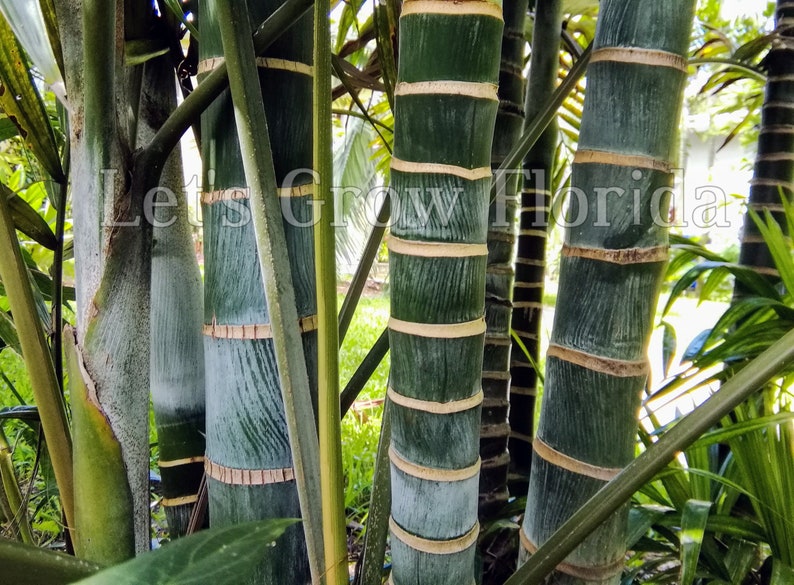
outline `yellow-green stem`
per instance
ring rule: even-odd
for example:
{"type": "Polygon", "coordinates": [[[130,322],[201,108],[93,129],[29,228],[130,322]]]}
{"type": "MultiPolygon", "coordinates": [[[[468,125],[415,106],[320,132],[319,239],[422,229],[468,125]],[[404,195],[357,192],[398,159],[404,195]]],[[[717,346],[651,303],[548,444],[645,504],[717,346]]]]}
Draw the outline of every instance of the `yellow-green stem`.
{"type": "Polygon", "coordinates": [[[331,113],[332,109],[329,0],[316,0],[314,12],[313,141],[313,155],[315,174],[315,264],[317,288],[318,335],[318,417],[323,540],[326,571],[326,582],[330,585],[344,585],[348,583],[347,554],[344,504],[339,391],[338,334],[336,291],[335,238],[332,222],[334,205],[331,187],[333,167],[331,113]]]}
{"type": "Polygon", "coordinates": [[[20,252],[18,242],[5,198],[0,197],[0,277],[4,285],[16,326],[23,355],[27,366],[31,386],[38,409],[68,525],[73,527],[74,509],[72,442],[64,404],[49,351],[35,305],[27,271],[20,252]]]}

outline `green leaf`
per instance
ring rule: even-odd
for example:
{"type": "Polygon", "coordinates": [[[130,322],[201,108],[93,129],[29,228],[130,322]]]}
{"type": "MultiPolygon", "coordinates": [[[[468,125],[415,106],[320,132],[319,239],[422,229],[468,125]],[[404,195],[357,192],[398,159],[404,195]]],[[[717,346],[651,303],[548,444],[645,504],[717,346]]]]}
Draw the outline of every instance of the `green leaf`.
{"type": "Polygon", "coordinates": [[[36,210],[31,207],[26,201],[17,195],[2,183],[0,183],[0,195],[7,198],[10,211],[15,228],[41,245],[50,250],[54,250],[57,245],[56,237],[47,223],[36,210]]]}
{"type": "Polygon", "coordinates": [[[28,545],[5,539],[0,539],[0,564],[3,568],[2,577],[2,582],[17,585],[65,585],[76,581],[96,572],[100,567],[96,564],[67,555],[42,548],[28,545]]]}
{"type": "Polygon", "coordinates": [[[126,66],[133,66],[142,64],[150,60],[168,53],[169,49],[166,39],[154,38],[156,39],[139,39],[126,41],[124,51],[124,62],[126,66]]]}
{"type": "Polygon", "coordinates": [[[347,34],[351,27],[355,24],[357,25],[357,15],[360,9],[363,4],[363,0],[353,0],[344,2],[344,7],[338,25],[337,37],[334,49],[334,53],[338,54],[345,43],[347,34]]]}
{"type": "Polygon", "coordinates": [[[681,585],[692,585],[695,578],[706,526],[712,503],[707,501],[689,500],[685,505],[682,515],[681,530],[681,565],[679,576],[681,585]]]}
{"type": "Polygon", "coordinates": [[[199,39],[198,31],[192,23],[188,21],[183,11],[179,0],[164,0],[167,7],[184,25],[188,30],[193,38],[197,40],[199,39]]]}
{"type": "Polygon", "coordinates": [[[265,547],[278,547],[278,539],[286,529],[299,521],[295,519],[273,519],[264,521],[251,522],[203,531],[174,541],[158,549],[104,570],[78,582],[79,585],[180,585],[237,585],[246,581],[246,577],[262,560],[265,547]]]}
{"type": "MultiPolygon", "coordinates": [[[[373,186],[376,176],[376,170],[370,146],[372,139],[372,133],[369,126],[361,120],[356,119],[349,121],[342,147],[336,149],[334,160],[334,175],[339,185],[359,189],[366,194],[373,186]]],[[[343,260],[348,264],[354,264],[360,255],[370,227],[367,217],[367,203],[363,197],[351,196],[342,192],[335,199],[337,217],[344,217],[344,223],[335,230],[337,249],[343,260]]]]}
{"type": "Polygon", "coordinates": [[[731,585],[741,585],[746,581],[747,577],[756,561],[758,550],[756,543],[743,540],[734,540],[730,544],[727,552],[724,557],[724,564],[731,578],[731,585]]]}
{"type": "Polygon", "coordinates": [[[663,328],[663,344],[662,351],[664,376],[667,377],[675,355],[677,347],[677,339],[674,327],[669,323],[662,320],[661,325],[663,328]]]}
{"type": "Polygon", "coordinates": [[[4,16],[0,13],[0,107],[17,126],[26,144],[49,174],[58,182],[66,180],[60,162],[59,152],[53,131],[43,103],[29,70],[29,66],[22,50],[14,34],[4,16]]]}
{"type": "Polygon", "coordinates": [[[8,139],[18,135],[20,130],[16,126],[11,119],[4,115],[0,115],[0,142],[8,139]]]}
{"type": "Polygon", "coordinates": [[[5,344],[13,349],[18,355],[22,356],[22,353],[15,325],[10,315],[4,311],[0,311],[0,338],[5,344]]]}
{"type": "Polygon", "coordinates": [[[386,1],[375,2],[374,15],[377,49],[388,102],[393,112],[394,105],[394,91],[397,81],[397,59],[394,48],[394,40],[397,34],[400,5],[399,0],[384,0],[386,1]]]}
{"type": "Polygon", "coordinates": [[[39,4],[53,55],[55,59],[62,78],[64,75],[64,66],[62,49],[55,8],[54,4],[54,0],[39,0],[39,4]]]}
{"type": "Polygon", "coordinates": [[[794,568],[788,566],[779,559],[774,559],[772,566],[772,574],[768,585],[789,585],[794,582],[794,568]]]}
{"type": "Polygon", "coordinates": [[[711,431],[705,434],[693,444],[693,447],[703,447],[721,443],[725,443],[731,439],[735,438],[753,431],[759,430],[770,426],[774,426],[794,419],[794,413],[790,412],[781,412],[779,413],[760,417],[738,423],[730,424],[729,426],[711,431]]]}
{"type": "Polygon", "coordinates": [[[748,212],[761,233],[773,259],[784,285],[790,294],[794,293],[794,259],[792,259],[792,251],[791,240],[786,236],[778,223],[767,209],[763,221],[754,210],[749,208],[748,212]]]}

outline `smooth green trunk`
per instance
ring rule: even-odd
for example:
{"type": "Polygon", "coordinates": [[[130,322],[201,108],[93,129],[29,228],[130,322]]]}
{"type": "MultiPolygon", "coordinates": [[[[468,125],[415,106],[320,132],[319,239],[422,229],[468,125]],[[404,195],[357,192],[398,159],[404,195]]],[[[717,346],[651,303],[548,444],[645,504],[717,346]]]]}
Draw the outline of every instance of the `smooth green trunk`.
{"type": "MultiPolygon", "coordinates": [[[[483,362],[482,385],[484,395],[480,436],[480,453],[482,464],[480,479],[479,516],[481,521],[486,521],[508,502],[507,476],[510,458],[507,449],[510,429],[508,423],[511,347],[510,329],[514,274],[513,261],[516,234],[515,225],[517,206],[516,196],[520,184],[517,169],[511,169],[503,176],[497,176],[498,192],[489,209],[488,250],[485,301],[485,317],[487,326],[483,362]]],[[[502,37],[498,95],[499,103],[491,152],[491,168],[496,171],[520,137],[524,122],[523,96],[524,90],[523,64],[525,47],[524,30],[527,8],[527,0],[508,2],[504,9],[504,29],[502,37]]]]}
{"type": "MultiPolygon", "coordinates": [[[[164,507],[171,537],[186,534],[191,512],[197,499],[202,474],[205,447],[204,432],[205,403],[203,342],[201,332],[203,316],[201,276],[198,267],[188,216],[187,202],[183,188],[184,183],[181,154],[177,149],[169,158],[165,165],[160,183],[162,189],[153,200],[156,205],[152,211],[153,229],[151,299],[151,395],[158,438],[159,462],[164,507]]],[[[163,57],[146,63],[143,84],[143,97],[139,123],[139,141],[146,145],[176,105],[176,91],[174,71],[169,58],[163,57]]]]}
{"type": "MultiPolygon", "coordinates": [[[[542,544],[583,503],[634,458],[638,406],[648,370],[647,348],[668,249],[666,225],[686,69],[686,56],[695,3],[665,0],[651,4],[637,0],[605,0],[602,4],[590,68],[579,146],[574,162],[569,214],[562,255],[557,308],[547,360],[543,404],[534,449],[525,520],[520,533],[524,557],[542,544]]],[[[599,527],[558,568],[548,582],[562,584],[617,584],[620,580],[626,547],[627,511],[624,507],[599,527]]]]}
{"type": "MultiPolygon", "coordinates": [[[[768,209],[786,234],[788,226],[783,209],[781,198],[792,201],[794,197],[794,28],[794,3],[790,0],[778,0],[775,18],[778,38],[774,40],[769,52],[764,61],[767,68],[767,80],[765,97],[761,113],[761,124],[756,158],[747,207],[759,214],[768,209]]],[[[744,219],[739,259],[740,263],[774,279],[779,279],[772,256],[751,216],[747,214],[744,219]]],[[[744,294],[743,286],[737,282],[736,287],[737,296],[744,294]]]]}
{"type": "Polygon", "coordinates": [[[501,3],[477,1],[443,2],[416,0],[404,2],[400,23],[400,59],[395,102],[395,139],[391,170],[393,222],[390,241],[391,309],[390,330],[391,370],[389,394],[392,428],[391,467],[392,499],[390,523],[393,585],[470,585],[474,580],[475,545],[478,532],[479,434],[481,403],[481,372],[485,333],[484,302],[487,253],[488,200],[491,183],[490,154],[498,100],[496,92],[503,25],[501,3]]]}
{"type": "MultiPolygon", "coordinates": [[[[204,326],[207,403],[207,465],[211,524],[221,526],[253,519],[300,517],[300,509],[267,304],[264,293],[245,175],[229,90],[224,92],[202,116],[204,187],[203,197],[205,273],[204,326]]],[[[311,85],[312,42],[311,17],[305,17],[269,47],[258,63],[277,182],[284,189],[292,170],[312,167],[311,85]]],[[[302,325],[306,364],[313,387],[316,374],[315,291],[311,195],[311,174],[294,176],[293,191],[281,190],[287,250],[291,262],[298,312],[302,325]]],[[[269,549],[251,583],[310,583],[302,525],[290,527],[279,541],[279,547],[269,549]]],[[[216,3],[201,3],[201,52],[199,70],[202,75],[216,67],[222,52],[216,3]]],[[[276,10],[281,1],[249,4],[252,27],[276,10]]]]}
{"type": "MultiPolygon", "coordinates": [[[[509,442],[510,462],[510,489],[513,496],[521,496],[526,494],[532,457],[531,443],[534,432],[535,410],[538,376],[532,361],[539,363],[539,345],[549,217],[552,196],[550,191],[554,157],[558,141],[557,123],[554,119],[524,159],[519,227],[513,296],[512,327],[531,357],[513,340],[511,369],[510,408],[511,437],[509,442]]],[[[529,74],[525,103],[527,124],[531,123],[541,112],[555,90],[559,67],[560,32],[562,24],[562,0],[537,0],[529,74]]]]}

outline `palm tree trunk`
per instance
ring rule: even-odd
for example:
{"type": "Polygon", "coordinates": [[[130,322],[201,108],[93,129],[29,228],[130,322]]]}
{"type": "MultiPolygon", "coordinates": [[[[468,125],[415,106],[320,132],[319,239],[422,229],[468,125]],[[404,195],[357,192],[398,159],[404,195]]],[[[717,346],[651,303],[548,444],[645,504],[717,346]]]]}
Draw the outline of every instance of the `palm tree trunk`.
{"type": "MultiPolygon", "coordinates": [[[[524,171],[513,297],[512,327],[534,362],[539,364],[539,342],[542,308],[546,244],[551,196],[550,188],[554,155],[558,140],[556,119],[548,127],[524,159],[523,164],[524,171]]],[[[513,340],[511,369],[510,406],[510,488],[512,496],[526,495],[532,457],[532,443],[538,377],[534,366],[521,347],[513,340]]],[[[537,0],[525,109],[528,123],[534,119],[553,94],[558,77],[559,63],[560,32],[562,23],[562,0],[537,0]]]]}
{"type": "Polygon", "coordinates": [[[488,200],[491,181],[490,152],[498,101],[496,89],[503,24],[501,2],[409,0],[404,3],[400,23],[399,82],[395,91],[395,140],[392,164],[392,205],[394,210],[389,247],[392,285],[390,331],[392,365],[389,392],[392,420],[391,474],[393,495],[390,521],[394,584],[470,585],[474,580],[474,557],[478,528],[479,436],[482,362],[485,329],[484,308],[488,200]],[[426,217],[418,210],[437,204],[426,217]]]}
{"type": "MultiPolygon", "coordinates": [[[[749,192],[748,208],[759,213],[768,210],[786,233],[787,228],[781,196],[792,202],[794,196],[794,122],[794,0],[778,0],[775,17],[777,37],[764,61],[768,71],[765,100],[762,109],[762,118],[753,178],[749,192]]],[[[744,218],[739,263],[751,267],[760,273],[775,279],[779,278],[771,255],[751,217],[748,213],[744,218]]],[[[736,295],[741,296],[744,292],[740,283],[736,282],[736,295]]]]}
{"type": "MultiPolygon", "coordinates": [[[[79,4],[58,0],[57,6],[63,40],[67,88],[71,106],[71,174],[72,203],[77,297],[77,335],[66,334],[73,414],[75,497],[75,546],[79,555],[105,564],[116,563],[150,547],[148,466],[149,312],[151,256],[151,225],[143,219],[146,192],[157,185],[160,169],[133,154],[135,141],[134,122],[139,96],[141,67],[125,66],[120,48],[124,43],[123,8],[120,2],[85,0],[79,4]]],[[[153,17],[150,5],[138,0],[133,11],[141,21],[153,17]]]]}
{"type": "MultiPolygon", "coordinates": [[[[186,534],[192,509],[196,502],[203,472],[205,399],[204,394],[204,352],[201,328],[203,317],[201,276],[198,267],[188,216],[187,202],[183,190],[184,181],[181,156],[178,150],[172,153],[165,165],[161,181],[162,189],[152,210],[153,232],[151,299],[151,394],[157,432],[164,507],[171,537],[186,534]]],[[[174,70],[168,56],[147,62],[143,83],[143,105],[139,113],[139,143],[147,144],[176,105],[174,70]]]]}
{"type": "MultiPolygon", "coordinates": [[[[513,262],[515,239],[516,199],[519,183],[517,172],[498,179],[499,192],[489,209],[488,253],[486,284],[485,317],[487,326],[483,362],[482,385],[484,396],[480,436],[480,454],[482,461],[480,480],[479,515],[481,522],[486,520],[508,502],[507,477],[510,457],[507,451],[509,432],[508,420],[511,347],[510,327],[511,319],[511,303],[514,275],[513,262]]],[[[524,122],[524,109],[522,103],[524,92],[523,62],[525,45],[524,30],[528,0],[520,0],[508,3],[504,10],[505,25],[502,41],[498,96],[499,102],[491,154],[491,167],[496,170],[519,139],[524,122]]]]}
{"type": "MultiPolygon", "coordinates": [[[[668,253],[666,224],[687,63],[686,59],[695,1],[662,0],[652,3],[635,0],[605,0],[602,5],[591,62],[579,146],[574,162],[568,225],[562,252],[560,284],[552,337],[547,357],[544,397],[534,450],[525,519],[520,535],[525,557],[536,549],[581,505],[633,458],[640,395],[647,378],[648,364],[646,354],[656,302],[668,253]]],[[[549,582],[616,584],[621,580],[628,515],[625,508],[611,517],[561,564],[549,582]]]]}
{"type": "MultiPolygon", "coordinates": [[[[244,170],[239,148],[230,93],[226,91],[202,116],[202,142],[204,169],[205,312],[204,325],[207,401],[207,472],[211,523],[220,526],[252,519],[299,517],[300,512],[285,415],[256,246],[244,170]]],[[[305,357],[312,384],[316,389],[316,309],[311,205],[311,174],[290,175],[296,169],[312,169],[312,89],[312,19],[306,16],[277,40],[258,61],[259,71],[273,152],[273,161],[284,213],[287,248],[304,338],[305,357]]],[[[310,583],[303,528],[297,524],[281,537],[278,549],[271,548],[251,583],[310,583]]],[[[200,74],[208,72],[221,62],[222,49],[215,2],[201,3],[201,49],[200,74]]],[[[274,12],[282,2],[249,3],[251,25],[255,25],[274,12]]]]}

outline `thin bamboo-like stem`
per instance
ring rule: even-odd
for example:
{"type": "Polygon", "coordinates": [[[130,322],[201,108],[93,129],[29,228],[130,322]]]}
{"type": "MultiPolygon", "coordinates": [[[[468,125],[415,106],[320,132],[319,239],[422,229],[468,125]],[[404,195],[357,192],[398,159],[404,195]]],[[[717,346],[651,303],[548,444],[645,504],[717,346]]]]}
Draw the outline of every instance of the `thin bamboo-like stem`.
{"type": "Polygon", "coordinates": [[[387,540],[389,530],[388,523],[391,501],[391,493],[389,452],[391,431],[390,408],[388,397],[384,403],[380,434],[374,470],[372,491],[363,546],[361,569],[357,585],[382,585],[383,571],[387,540]]]}
{"type": "MultiPolygon", "coordinates": [[[[541,136],[556,115],[557,111],[585,73],[588,65],[592,48],[588,46],[534,120],[527,119],[527,126],[521,137],[505,158],[497,172],[503,173],[519,164],[541,136]]],[[[494,182],[491,192],[491,200],[496,197],[499,184],[494,182]]]]}
{"type": "MultiPolygon", "coordinates": [[[[513,261],[516,233],[515,226],[518,204],[516,196],[519,186],[516,167],[504,174],[495,176],[501,191],[489,206],[488,247],[485,304],[486,334],[483,362],[482,385],[484,396],[480,435],[480,453],[483,463],[480,479],[479,510],[480,521],[487,521],[508,502],[507,480],[510,457],[507,451],[510,429],[508,422],[511,350],[510,339],[514,270],[513,261]]],[[[499,103],[491,155],[491,168],[496,170],[520,137],[524,123],[524,110],[523,106],[524,86],[523,67],[525,46],[524,31],[527,3],[522,0],[508,3],[504,10],[505,27],[502,35],[498,93],[499,103]]]]}
{"type": "Polygon", "coordinates": [[[335,236],[333,224],[333,156],[331,76],[330,0],[315,0],[314,21],[313,133],[313,153],[315,176],[315,263],[317,290],[318,350],[318,422],[322,519],[326,583],[330,585],[344,585],[348,583],[346,523],[344,502],[339,387],[339,330],[337,316],[337,304],[335,248],[335,236]]]}
{"type": "MultiPolygon", "coordinates": [[[[58,184],[59,192],[56,213],[56,225],[55,229],[56,247],[53,254],[52,274],[51,319],[51,343],[55,376],[63,393],[64,382],[63,373],[63,347],[61,333],[61,329],[63,321],[63,265],[65,222],[68,192],[66,183],[58,184]]],[[[69,144],[67,140],[64,158],[66,167],[65,172],[68,177],[69,144]]],[[[63,115],[62,122],[67,118],[63,115]]]]}
{"type": "Polygon", "coordinates": [[[28,372],[31,387],[39,413],[67,521],[70,527],[74,527],[74,482],[71,432],[68,425],[65,406],[35,304],[27,271],[19,249],[19,245],[11,218],[6,199],[0,196],[0,274],[13,315],[28,372]]]}
{"type": "MultiPolygon", "coordinates": [[[[517,496],[526,495],[532,456],[531,440],[534,433],[535,396],[537,391],[538,373],[535,367],[539,360],[542,306],[546,248],[554,154],[559,140],[555,117],[524,158],[519,221],[515,286],[513,290],[512,328],[530,355],[528,357],[514,340],[512,350],[510,409],[510,424],[512,433],[509,445],[511,473],[511,494],[517,496]]],[[[529,77],[525,99],[527,122],[534,121],[554,93],[559,71],[560,37],[563,16],[561,0],[536,0],[535,17],[529,77]]]]}
{"type": "Polygon", "coordinates": [[[641,487],[653,479],[655,475],[664,470],[677,454],[683,451],[794,360],[794,331],[790,331],[720,387],[720,390],[677,423],[577,510],[564,522],[517,572],[504,585],[537,585],[545,582],[547,575],[573,551],[582,541],[628,501],[641,487]]]}
{"type": "Polygon", "coordinates": [[[275,173],[248,15],[248,8],[244,0],[218,0],[217,5],[218,21],[227,66],[246,181],[250,190],[250,204],[260,268],[270,315],[278,373],[284,405],[312,578],[314,582],[323,583],[325,573],[319,469],[319,448],[311,397],[289,260],[282,251],[287,249],[278,197],[275,173]]]}
{"type": "Polygon", "coordinates": [[[345,415],[353,404],[360,393],[382,361],[389,349],[388,329],[385,328],[351,377],[340,396],[340,400],[341,418],[345,415]]]}

